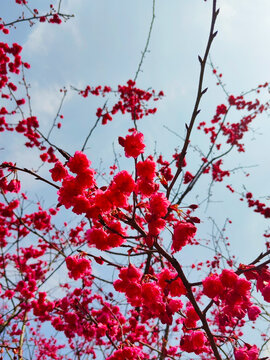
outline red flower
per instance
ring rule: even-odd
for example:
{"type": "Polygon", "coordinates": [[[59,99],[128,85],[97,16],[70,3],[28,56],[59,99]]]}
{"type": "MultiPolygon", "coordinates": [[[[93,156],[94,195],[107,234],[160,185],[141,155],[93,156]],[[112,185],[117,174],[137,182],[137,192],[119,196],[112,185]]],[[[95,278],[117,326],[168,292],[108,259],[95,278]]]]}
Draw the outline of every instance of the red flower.
{"type": "Polygon", "coordinates": [[[204,280],[203,281],[203,291],[205,295],[212,299],[222,294],[224,290],[222,283],[217,275],[211,275],[204,280]]]}
{"type": "Polygon", "coordinates": [[[60,181],[64,179],[68,174],[67,170],[66,169],[60,161],[58,161],[57,163],[56,161],[54,168],[53,168],[50,170],[49,171],[51,172],[51,176],[54,181],[60,181]]]}
{"type": "Polygon", "coordinates": [[[270,302],[270,285],[266,286],[262,291],[262,294],[264,298],[265,301],[270,302]]]}
{"type": "Polygon", "coordinates": [[[175,226],[174,228],[174,232],[172,240],[172,249],[176,251],[180,251],[182,247],[186,245],[195,235],[197,229],[193,224],[186,222],[178,222],[175,226]]]}
{"type": "Polygon", "coordinates": [[[188,171],[187,171],[184,176],[184,178],[183,183],[186,184],[190,183],[193,179],[195,177],[188,171]]]}
{"type": "Polygon", "coordinates": [[[163,193],[157,193],[153,195],[150,201],[150,210],[152,215],[157,218],[164,217],[167,213],[170,203],[167,199],[163,193]]]}
{"type": "Polygon", "coordinates": [[[67,165],[69,168],[71,172],[78,174],[89,168],[89,167],[91,163],[88,159],[86,155],[79,151],[76,151],[73,157],[70,158],[67,165]]]}
{"type": "Polygon", "coordinates": [[[205,350],[204,344],[206,340],[205,336],[202,331],[195,331],[190,334],[186,335],[185,334],[182,338],[180,344],[182,350],[191,353],[189,352],[194,352],[197,354],[199,354],[205,350]]]}
{"type": "Polygon", "coordinates": [[[83,277],[87,272],[88,274],[90,270],[91,272],[91,264],[89,260],[88,259],[69,256],[69,257],[66,258],[66,265],[69,271],[69,275],[70,277],[75,279],[76,280],[83,277]]]}
{"type": "Polygon", "coordinates": [[[16,179],[14,179],[10,181],[7,187],[7,190],[10,192],[19,193],[21,186],[20,181],[16,179]]]}
{"type": "Polygon", "coordinates": [[[138,176],[148,180],[151,181],[154,179],[155,175],[156,166],[155,162],[149,159],[147,159],[144,161],[138,162],[136,167],[137,169],[137,174],[138,176]]]}
{"type": "Polygon", "coordinates": [[[106,232],[103,229],[99,228],[93,228],[86,231],[86,238],[89,246],[94,245],[97,249],[104,250],[108,250],[110,247],[107,240],[108,236],[106,232]]]}
{"type": "Polygon", "coordinates": [[[260,308],[257,306],[253,306],[248,308],[248,314],[249,320],[254,321],[257,319],[261,312],[260,308]]]}
{"type": "Polygon", "coordinates": [[[136,131],[134,131],[131,135],[127,135],[126,138],[119,137],[118,141],[120,145],[124,147],[126,157],[131,157],[136,158],[141,154],[144,152],[145,144],[144,146],[143,141],[144,137],[143,134],[136,131]]]}
{"type": "Polygon", "coordinates": [[[231,288],[232,288],[236,285],[238,278],[238,276],[233,270],[225,269],[221,272],[220,279],[224,287],[231,288]]]}
{"type": "Polygon", "coordinates": [[[257,360],[259,355],[259,349],[255,345],[251,347],[249,344],[245,344],[245,347],[243,348],[235,348],[234,352],[235,360],[257,360]]]}
{"type": "Polygon", "coordinates": [[[128,193],[129,194],[133,191],[135,187],[135,183],[132,177],[127,171],[123,170],[114,176],[113,180],[112,185],[111,184],[113,190],[117,190],[116,189],[124,193],[128,193]]]}
{"type": "Polygon", "coordinates": [[[170,270],[166,268],[166,269],[162,270],[158,277],[158,282],[159,286],[163,289],[164,293],[169,292],[171,296],[180,296],[186,294],[186,290],[180,278],[178,277],[176,272],[170,271],[170,270]]]}

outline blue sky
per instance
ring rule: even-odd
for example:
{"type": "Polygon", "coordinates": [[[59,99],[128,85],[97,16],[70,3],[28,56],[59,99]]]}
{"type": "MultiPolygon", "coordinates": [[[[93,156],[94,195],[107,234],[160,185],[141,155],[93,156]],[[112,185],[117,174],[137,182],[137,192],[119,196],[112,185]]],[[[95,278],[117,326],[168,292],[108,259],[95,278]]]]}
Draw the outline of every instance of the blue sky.
{"type": "MultiPolygon", "coordinates": [[[[102,99],[93,98],[83,99],[70,89],[70,85],[81,88],[87,85],[108,85],[115,87],[134,77],[147,36],[152,15],[152,1],[148,0],[97,0],[62,0],[63,12],[76,16],[60,26],[36,23],[30,31],[27,24],[19,24],[10,36],[1,37],[6,41],[17,41],[23,45],[23,58],[31,64],[31,70],[27,71],[27,80],[31,85],[31,91],[33,111],[38,117],[43,128],[47,128],[55,115],[61,98],[59,89],[66,86],[69,91],[62,112],[64,116],[62,131],[54,134],[54,141],[71,153],[80,148],[88,128],[94,123],[96,107],[104,105],[102,99]]],[[[211,1],[195,0],[156,0],[156,16],[149,48],[137,83],[140,88],[152,88],[165,91],[165,98],[158,102],[158,113],[140,122],[138,127],[144,132],[149,154],[157,146],[158,151],[168,156],[182,144],[177,137],[167,131],[164,125],[183,136],[185,131],[185,123],[189,121],[195,100],[199,69],[198,55],[203,54],[209,30],[211,6],[211,1]]],[[[220,14],[217,21],[218,35],[215,40],[211,52],[212,59],[222,73],[229,93],[238,94],[270,79],[270,67],[269,24],[270,0],[219,0],[220,14]]],[[[217,184],[213,191],[213,202],[201,211],[202,224],[199,229],[203,238],[212,232],[207,216],[214,216],[221,226],[228,215],[233,222],[228,233],[233,249],[243,262],[252,260],[254,255],[263,249],[262,234],[269,224],[238,200],[239,196],[224,189],[223,185],[217,184]]],[[[254,133],[247,136],[247,152],[243,155],[233,152],[227,159],[225,164],[230,169],[239,166],[259,165],[250,171],[251,176],[246,178],[241,170],[225,182],[233,185],[241,192],[243,183],[257,197],[269,195],[269,120],[265,114],[254,125],[254,133]]],[[[117,153],[122,151],[117,145],[117,136],[124,136],[131,125],[126,119],[117,118],[110,124],[96,130],[87,150],[88,156],[98,168],[101,158],[105,168],[111,164],[112,154],[112,143],[115,142],[117,153]]],[[[217,105],[226,100],[208,66],[204,85],[209,89],[202,101],[198,121],[211,119],[217,105]]],[[[31,151],[22,151],[22,141],[11,142],[11,136],[6,142],[5,160],[10,155],[19,165],[37,167],[41,163],[31,156],[31,151]]],[[[12,20],[20,7],[2,0],[0,6],[2,17],[12,20]]],[[[189,199],[191,203],[195,201],[195,195],[199,195],[202,200],[207,194],[209,178],[199,183],[189,199]]],[[[40,194],[46,188],[28,177],[24,177],[28,189],[40,194]]],[[[208,139],[195,132],[190,140],[204,149],[208,149],[208,139]]],[[[33,0],[28,2],[39,9],[47,9],[48,3],[42,0],[33,0]]],[[[199,160],[192,150],[187,160],[195,170],[199,160]]],[[[55,194],[47,193],[43,196],[52,201],[55,194]]],[[[190,262],[190,255],[183,253],[183,261],[190,262]]]]}
{"type": "MultiPolygon", "coordinates": [[[[25,23],[18,24],[16,30],[11,32],[10,40],[20,42],[24,47],[23,58],[31,63],[31,70],[27,71],[27,80],[31,85],[32,107],[44,129],[50,124],[57,110],[61,96],[58,90],[65,85],[69,90],[71,85],[82,88],[88,84],[92,85],[105,84],[115,87],[134,77],[147,36],[152,15],[152,1],[139,0],[135,2],[123,0],[111,1],[62,1],[63,11],[76,16],[60,26],[36,23],[31,30],[25,23]]],[[[157,141],[157,150],[168,156],[178,147],[182,145],[178,138],[167,131],[164,125],[183,136],[185,129],[185,123],[189,121],[195,98],[199,67],[197,56],[203,53],[209,30],[211,3],[202,1],[156,0],[156,17],[149,49],[137,82],[139,87],[163,90],[166,96],[163,100],[158,102],[158,113],[153,117],[149,117],[139,123],[139,128],[144,132],[150,154],[157,141]]],[[[270,49],[266,46],[270,27],[267,15],[270,10],[270,2],[262,0],[255,3],[249,0],[225,0],[217,2],[221,9],[217,24],[218,35],[214,42],[211,52],[212,59],[222,73],[229,92],[237,94],[266,81],[269,77],[269,67],[270,49]]],[[[246,137],[249,144],[245,155],[240,155],[235,152],[228,157],[226,165],[231,169],[237,166],[262,165],[255,170],[256,175],[248,179],[239,174],[235,179],[231,178],[228,183],[237,183],[240,192],[244,183],[250,185],[250,191],[257,187],[256,196],[268,195],[268,183],[264,180],[269,172],[267,167],[268,151],[264,151],[268,144],[268,121],[265,115],[255,125],[256,142],[252,135],[246,137]]],[[[81,147],[87,130],[95,120],[95,108],[103,104],[102,99],[92,98],[82,99],[70,89],[62,112],[65,116],[61,132],[56,132],[54,140],[60,144],[71,153],[81,147]]],[[[87,151],[94,164],[98,166],[101,158],[106,167],[110,164],[112,145],[115,141],[117,151],[122,152],[117,146],[117,135],[125,135],[130,122],[120,118],[112,123],[97,129],[87,151]]],[[[225,100],[223,92],[215,84],[216,80],[208,67],[206,73],[205,85],[209,88],[201,103],[201,113],[197,121],[210,119],[217,105],[225,100]]],[[[223,186],[216,185],[214,198],[218,203],[218,209],[221,219],[234,213],[235,208],[240,209],[241,215],[253,218],[253,213],[238,201],[238,197],[222,190],[223,186]],[[230,201],[229,205],[224,204],[224,197],[230,201]]],[[[7,148],[22,166],[27,165],[30,156],[33,164],[36,164],[29,151],[21,152],[21,142],[9,142],[7,148]]],[[[208,139],[195,132],[192,136],[193,143],[206,150],[208,146],[208,139]]],[[[265,223],[256,213],[256,230],[248,220],[248,234],[252,233],[257,234],[258,223],[265,223]]],[[[3,14],[9,19],[14,19],[13,8],[4,4],[3,14]]],[[[194,193],[206,193],[208,179],[196,188],[194,193]]],[[[188,160],[195,170],[199,160],[191,152],[188,160]]],[[[47,3],[39,0],[29,3],[47,10],[47,3]]],[[[244,229],[238,225],[236,231],[237,238],[243,237],[244,229]]],[[[216,214],[216,207],[212,204],[208,209],[216,214]]],[[[32,182],[28,179],[29,188],[33,186],[32,182]]],[[[14,5],[14,11],[21,8],[14,5]]],[[[234,215],[239,217],[239,210],[234,215]]],[[[35,181],[35,188],[39,187],[35,181]]]]}

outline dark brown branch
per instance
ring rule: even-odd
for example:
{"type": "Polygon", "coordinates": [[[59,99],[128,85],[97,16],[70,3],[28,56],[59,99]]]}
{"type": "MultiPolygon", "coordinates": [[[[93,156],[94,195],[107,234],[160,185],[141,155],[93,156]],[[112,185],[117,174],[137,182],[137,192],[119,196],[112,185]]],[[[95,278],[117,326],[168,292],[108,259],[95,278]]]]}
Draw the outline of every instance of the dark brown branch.
{"type": "Polygon", "coordinates": [[[168,323],[166,326],[165,333],[162,340],[162,348],[161,353],[159,357],[159,360],[165,360],[167,356],[166,353],[166,348],[168,341],[170,325],[168,323]]]}
{"type": "Polygon", "coordinates": [[[160,254],[166,258],[171,264],[174,267],[182,281],[187,291],[187,295],[186,295],[193,306],[201,321],[203,326],[203,328],[208,338],[209,342],[210,345],[216,358],[216,360],[222,360],[222,359],[218,351],[218,349],[214,339],[214,337],[209,327],[208,322],[206,318],[206,316],[201,310],[199,307],[197,302],[194,296],[191,285],[187,279],[182,269],[182,268],[176,259],[168,253],[159,245],[157,241],[154,243],[154,247],[158,250],[160,254]]]}
{"type": "Polygon", "coordinates": [[[86,251],[81,250],[77,250],[78,253],[81,253],[90,257],[94,258],[95,260],[98,259],[99,259],[106,263],[107,265],[115,267],[119,269],[120,269],[125,266],[117,264],[110,261],[101,256],[96,256],[89,253],[84,252],[86,251]]]}
{"type": "Polygon", "coordinates": [[[250,271],[256,271],[264,267],[270,263],[270,259],[267,260],[260,264],[256,266],[251,267],[246,269],[240,269],[236,271],[236,274],[240,275],[240,274],[250,271]]]}
{"type": "Polygon", "coordinates": [[[19,168],[19,167],[7,164],[2,164],[1,163],[0,168],[5,168],[13,170],[21,171],[29,174],[34,176],[37,180],[40,180],[56,188],[56,189],[60,189],[61,188],[48,180],[42,177],[33,171],[25,168],[19,168]]]}
{"type": "Polygon", "coordinates": [[[212,17],[209,36],[205,52],[203,59],[200,59],[200,73],[196,99],[193,111],[189,125],[187,127],[187,132],[184,144],[182,148],[179,160],[179,166],[173,179],[168,188],[166,196],[169,200],[170,193],[182,170],[182,166],[187,150],[189,143],[192,130],[197,116],[200,111],[199,106],[201,99],[203,95],[207,89],[202,89],[206,63],[212,43],[214,39],[217,34],[218,33],[214,31],[215,27],[215,23],[219,12],[216,8],[216,0],[213,0],[212,11],[212,17]]]}

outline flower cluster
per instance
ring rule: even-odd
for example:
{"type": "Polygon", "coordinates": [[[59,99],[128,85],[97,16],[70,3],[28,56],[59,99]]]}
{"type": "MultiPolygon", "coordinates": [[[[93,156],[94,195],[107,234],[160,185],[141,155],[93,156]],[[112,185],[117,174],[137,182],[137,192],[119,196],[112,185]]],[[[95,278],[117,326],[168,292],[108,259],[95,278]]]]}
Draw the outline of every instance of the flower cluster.
{"type": "MultiPolygon", "coordinates": [[[[218,134],[221,130],[223,134],[227,139],[226,143],[236,147],[239,152],[244,152],[244,144],[239,142],[243,139],[244,134],[249,130],[249,126],[254,119],[260,114],[265,111],[269,108],[269,103],[262,105],[257,98],[254,102],[250,101],[246,101],[242,95],[236,97],[233,95],[228,96],[228,107],[224,104],[218,105],[216,109],[216,113],[211,121],[212,126],[208,127],[206,126],[206,122],[204,121],[199,124],[197,128],[202,129],[203,128],[205,133],[210,135],[210,140],[212,144],[216,144],[216,148],[220,150],[222,144],[217,144],[217,138],[218,134]],[[235,123],[225,122],[228,112],[230,108],[234,108],[238,111],[246,110],[249,114],[245,116],[241,117],[240,121],[235,123]]],[[[266,83],[267,85],[262,87],[267,87],[268,83],[266,83]]]]}
{"type": "Polygon", "coordinates": [[[188,352],[188,353],[193,352],[197,355],[207,351],[207,348],[208,347],[204,346],[206,342],[206,338],[202,331],[194,331],[191,333],[183,336],[181,340],[180,345],[182,350],[188,352]]]}
{"type": "Polygon", "coordinates": [[[94,227],[86,231],[86,239],[89,246],[94,245],[97,249],[104,250],[108,250],[112,248],[120,246],[125,240],[125,236],[126,234],[119,221],[115,221],[106,224],[107,231],[105,231],[100,227],[94,227]]]}
{"type": "Polygon", "coordinates": [[[86,98],[90,94],[97,96],[101,95],[104,97],[107,93],[113,92],[119,95],[119,101],[112,106],[111,110],[106,109],[98,108],[96,114],[97,117],[102,119],[102,124],[105,125],[108,121],[112,121],[114,115],[116,115],[119,111],[123,114],[128,113],[131,115],[132,120],[138,120],[150,114],[154,114],[157,110],[157,108],[147,108],[147,103],[152,99],[155,101],[160,99],[164,95],[162,91],[160,91],[157,96],[153,89],[151,92],[140,89],[134,86],[137,84],[132,80],[128,80],[126,85],[118,85],[118,89],[114,91],[108,86],[101,87],[103,86],[92,87],[88,85],[84,90],[79,91],[79,94],[86,98]]]}
{"type": "Polygon", "coordinates": [[[76,280],[83,277],[90,272],[91,272],[91,264],[89,260],[85,258],[82,258],[69,256],[69,257],[66,258],[66,265],[69,271],[69,276],[75,280],[76,280]]]}
{"type": "Polygon", "coordinates": [[[176,274],[170,271],[165,271],[160,274],[157,282],[146,281],[148,280],[143,278],[141,271],[130,264],[129,267],[120,269],[119,279],[114,282],[114,286],[115,290],[125,293],[128,301],[132,306],[138,307],[142,306],[142,309],[140,313],[145,319],[158,318],[165,324],[172,324],[172,315],[181,309],[183,305],[179,299],[173,299],[172,297],[178,297],[186,293],[186,291],[180,279],[175,279],[176,274]]]}
{"type": "Polygon", "coordinates": [[[254,212],[256,212],[262,214],[265,218],[269,218],[270,216],[270,208],[266,206],[266,204],[258,200],[254,200],[253,198],[253,194],[249,192],[246,195],[246,197],[248,204],[249,207],[254,208],[254,212]]]}
{"type": "Polygon", "coordinates": [[[250,297],[251,283],[245,279],[241,278],[234,272],[232,270],[224,269],[220,275],[212,274],[203,280],[203,293],[211,299],[218,299],[222,302],[219,305],[219,310],[217,314],[217,323],[221,331],[226,332],[226,328],[229,329],[235,324],[241,320],[247,315],[250,320],[255,321],[261,312],[257,306],[253,306],[250,297]]]}
{"type": "Polygon", "coordinates": [[[245,344],[245,347],[239,348],[235,348],[234,351],[235,360],[257,360],[259,355],[259,350],[257,346],[255,345],[252,346],[248,344],[245,344]]]}
{"type": "Polygon", "coordinates": [[[159,235],[161,231],[165,228],[166,222],[163,218],[164,218],[168,211],[168,208],[170,204],[170,202],[168,201],[163,193],[158,192],[151,196],[149,203],[149,212],[145,217],[148,224],[149,234],[149,238],[152,238],[159,235]]]}
{"type": "Polygon", "coordinates": [[[183,247],[189,243],[191,243],[191,241],[194,237],[196,233],[196,228],[192,223],[180,221],[175,225],[174,230],[172,241],[172,248],[175,252],[180,251],[183,247]]]}
{"type": "Polygon", "coordinates": [[[132,157],[136,159],[138,156],[144,152],[145,144],[144,146],[143,141],[144,137],[142,133],[140,133],[133,129],[129,130],[132,131],[132,135],[127,135],[126,138],[121,137],[120,136],[118,140],[120,145],[124,147],[125,151],[125,155],[127,158],[132,157]]]}
{"type": "Polygon", "coordinates": [[[156,176],[156,163],[150,158],[146,159],[146,160],[138,162],[136,166],[137,176],[136,188],[136,192],[142,196],[143,198],[145,197],[149,197],[156,192],[159,188],[158,184],[154,181],[154,180],[156,176]]]}
{"type": "Polygon", "coordinates": [[[124,347],[121,349],[116,350],[111,356],[106,359],[111,360],[124,360],[122,359],[131,360],[139,360],[144,358],[144,354],[142,352],[140,348],[134,346],[132,347],[124,347]]]}

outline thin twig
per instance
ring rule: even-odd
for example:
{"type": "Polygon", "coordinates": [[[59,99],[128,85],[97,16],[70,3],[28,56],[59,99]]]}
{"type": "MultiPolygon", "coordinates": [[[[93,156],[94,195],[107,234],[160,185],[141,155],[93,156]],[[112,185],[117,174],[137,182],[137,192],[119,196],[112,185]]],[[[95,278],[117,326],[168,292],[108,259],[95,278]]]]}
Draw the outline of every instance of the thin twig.
{"type": "Polygon", "coordinates": [[[59,190],[60,188],[60,187],[46,179],[42,177],[33,171],[25,168],[19,168],[19,167],[7,164],[0,164],[0,168],[7,168],[13,170],[21,171],[29,174],[34,176],[37,180],[40,180],[54,187],[59,190]]]}
{"type": "MultiPolygon", "coordinates": [[[[101,118],[102,117],[98,117],[95,123],[92,128],[91,128],[89,133],[86,138],[82,147],[82,150],[80,151],[84,151],[88,141],[94,130],[97,126],[101,118]]],[[[108,100],[104,103],[102,111],[103,110],[104,110],[107,104],[108,100]]]]}
{"type": "MultiPolygon", "coordinates": [[[[11,26],[15,24],[23,22],[30,21],[42,18],[52,17],[55,14],[44,14],[46,15],[41,15],[37,16],[37,15],[31,17],[25,18],[17,19],[8,23],[3,23],[4,26],[11,26]]],[[[60,17],[63,17],[65,20],[75,16],[72,14],[73,15],[59,13],[55,13],[60,17]]]]}
{"type": "Polygon", "coordinates": [[[138,76],[141,70],[142,65],[145,57],[148,50],[149,45],[152,32],[154,22],[155,18],[155,0],[153,0],[152,11],[152,17],[150,26],[146,43],[144,50],[143,50],[139,65],[135,75],[134,80],[136,82],[138,76]]]}
{"type": "Polygon", "coordinates": [[[61,109],[63,105],[67,92],[68,91],[64,89],[62,98],[60,102],[60,105],[59,105],[57,113],[53,121],[53,123],[48,133],[47,138],[48,140],[50,136],[54,127],[56,126],[56,122],[60,114],[61,109]]]}

